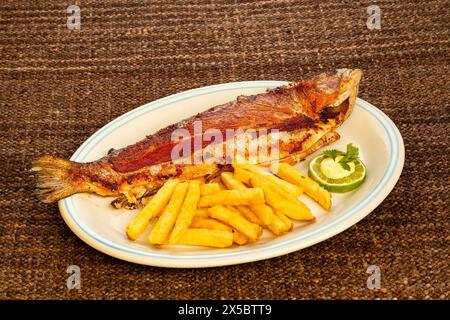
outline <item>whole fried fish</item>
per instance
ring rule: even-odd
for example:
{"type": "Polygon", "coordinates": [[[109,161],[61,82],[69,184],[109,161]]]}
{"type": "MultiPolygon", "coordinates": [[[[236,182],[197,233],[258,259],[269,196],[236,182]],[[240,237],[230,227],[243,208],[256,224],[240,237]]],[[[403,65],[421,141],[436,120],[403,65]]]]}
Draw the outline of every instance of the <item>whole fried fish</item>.
{"type": "MultiPolygon", "coordinates": [[[[194,126],[197,121],[201,121],[203,133],[210,128],[223,133],[228,129],[257,130],[278,130],[280,139],[278,143],[276,160],[293,163],[301,160],[321,147],[337,140],[339,136],[334,130],[341,125],[350,114],[355,104],[359,82],[362,74],[360,69],[339,69],[335,74],[319,76],[309,80],[303,80],[269,90],[265,93],[249,96],[240,96],[234,101],[215,107],[160,130],[137,143],[116,151],[94,162],[86,163],[78,163],[51,156],[40,157],[34,162],[32,170],[37,171],[39,176],[38,188],[44,202],[53,202],[73,194],[84,192],[95,193],[102,196],[121,196],[115,203],[118,208],[124,203],[135,204],[137,200],[150,194],[156,190],[169,178],[177,178],[181,180],[212,176],[223,170],[223,166],[219,161],[213,162],[206,161],[189,164],[173,161],[173,150],[179,142],[172,140],[172,133],[178,129],[185,129],[194,135],[194,126]]],[[[201,153],[212,146],[203,142],[201,153]]],[[[194,151],[190,157],[194,158],[199,155],[194,151]]],[[[225,139],[222,144],[226,147],[229,140],[225,139]]]]}

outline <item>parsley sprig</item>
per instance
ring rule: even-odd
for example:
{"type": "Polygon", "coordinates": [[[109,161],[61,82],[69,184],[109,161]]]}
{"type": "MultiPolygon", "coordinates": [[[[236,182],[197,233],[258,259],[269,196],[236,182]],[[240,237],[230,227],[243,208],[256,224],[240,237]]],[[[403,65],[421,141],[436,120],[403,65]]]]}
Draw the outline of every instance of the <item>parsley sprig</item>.
{"type": "Polygon", "coordinates": [[[356,147],[351,143],[348,144],[347,145],[347,149],[346,153],[343,152],[335,149],[329,150],[324,151],[323,153],[327,156],[335,160],[337,156],[343,156],[339,161],[339,162],[344,169],[348,171],[351,169],[348,163],[359,159],[359,149],[356,147]]]}

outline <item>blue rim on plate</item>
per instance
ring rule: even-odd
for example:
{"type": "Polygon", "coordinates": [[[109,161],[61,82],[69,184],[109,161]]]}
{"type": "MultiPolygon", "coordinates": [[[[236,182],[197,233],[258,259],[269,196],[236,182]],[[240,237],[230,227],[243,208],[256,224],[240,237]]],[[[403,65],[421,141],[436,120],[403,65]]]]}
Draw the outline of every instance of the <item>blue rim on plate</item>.
{"type": "MultiPolygon", "coordinates": [[[[378,121],[383,127],[389,140],[390,156],[388,165],[384,174],[369,196],[354,206],[344,212],[340,216],[318,228],[301,234],[293,238],[278,243],[268,244],[263,247],[213,254],[156,253],[149,250],[142,250],[123,246],[98,236],[75,215],[78,210],[72,196],[59,201],[60,210],[64,210],[69,216],[63,218],[75,233],[84,241],[101,251],[103,246],[116,251],[118,255],[107,253],[125,260],[131,260],[120,255],[121,253],[146,257],[163,260],[211,260],[266,252],[267,253],[276,249],[281,251],[285,254],[299,249],[288,248],[292,243],[310,240],[310,244],[301,247],[306,247],[323,240],[344,230],[360,220],[365,216],[358,217],[354,223],[342,225],[344,221],[349,220],[361,210],[384,190],[388,189],[386,195],[391,191],[399,177],[403,166],[404,158],[404,146],[400,133],[392,121],[382,112],[370,103],[358,98],[355,108],[362,108],[378,121]],[[326,232],[329,234],[321,239],[320,235],[326,232]],[[73,221],[79,230],[73,230],[73,221]],[[82,237],[77,231],[84,233],[82,237]],[[392,177],[395,171],[396,177],[392,177]],[[390,181],[390,186],[386,186],[390,181]]],[[[283,81],[247,81],[222,84],[193,89],[166,97],[134,109],[112,121],[100,129],[81,145],[71,158],[72,161],[84,162],[86,157],[93,148],[112,131],[120,127],[129,121],[135,118],[177,102],[202,95],[240,89],[253,89],[270,88],[287,84],[283,81]]],[[[267,254],[262,258],[269,258],[280,254],[267,254]]],[[[261,259],[244,259],[243,263],[261,259]]],[[[367,214],[375,208],[384,198],[374,205],[367,214]]],[[[221,265],[210,262],[207,266],[221,265]]],[[[165,266],[164,263],[160,264],[156,263],[155,265],[165,266]]],[[[183,268],[189,265],[183,264],[183,268]]]]}

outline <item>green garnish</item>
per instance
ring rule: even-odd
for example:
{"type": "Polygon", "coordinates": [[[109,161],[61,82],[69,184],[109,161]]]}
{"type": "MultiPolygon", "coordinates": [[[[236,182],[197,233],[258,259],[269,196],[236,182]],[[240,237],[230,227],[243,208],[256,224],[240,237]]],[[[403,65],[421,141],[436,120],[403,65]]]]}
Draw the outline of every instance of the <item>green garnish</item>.
{"type": "Polygon", "coordinates": [[[340,151],[335,149],[330,149],[332,150],[327,150],[323,152],[323,154],[330,158],[332,158],[334,161],[335,159],[338,155],[343,155],[343,152],[340,151]]]}
{"type": "Polygon", "coordinates": [[[351,143],[348,144],[347,145],[347,151],[348,152],[344,153],[341,151],[335,149],[329,150],[324,151],[323,154],[332,159],[335,160],[337,156],[344,156],[338,161],[345,170],[350,171],[351,169],[348,163],[359,159],[359,149],[356,147],[351,143]]]}

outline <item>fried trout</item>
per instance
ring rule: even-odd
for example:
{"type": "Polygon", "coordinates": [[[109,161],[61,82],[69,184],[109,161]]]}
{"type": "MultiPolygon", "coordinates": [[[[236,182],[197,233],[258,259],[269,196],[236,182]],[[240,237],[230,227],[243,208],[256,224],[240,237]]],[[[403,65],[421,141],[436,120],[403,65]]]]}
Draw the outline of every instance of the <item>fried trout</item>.
{"type": "MultiPolygon", "coordinates": [[[[332,75],[323,74],[308,80],[302,80],[269,90],[264,93],[250,96],[239,96],[236,100],[210,109],[153,133],[137,143],[115,151],[96,161],[88,163],[79,163],[52,156],[42,156],[34,161],[32,169],[38,172],[38,190],[44,202],[53,202],[76,193],[93,193],[103,196],[120,196],[115,202],[117,208],[125,204],[133,206],[140,198],[145,197],[154,192],[169,178],[176,178],[183,180],[213,176],[225,168],[222,161],[201,161],[181,162],[173,160],[173,150],[181,142],[173,140],[173,132],[178,129],[191,134],[195,138],[195,123],[201,121],[202,135],[210,128],[225,135],[225,130],[234,129],[246,131],[266,129],[268,137],[275,128],[278,133],[277,157],[270,160],[293,163],[301,160],[318,149],[339,139],[339,135],[334,130],[348,118],[355,104],[362,72],[358,69],[340,69],[332,75]]],[[[194,150],[189,157],[193,159],[211,148],[214,144],[203,141],[199,152],[194,150]]],[[[224,139],[220,148],[225,148],[231,141],[224,139]]]]}

